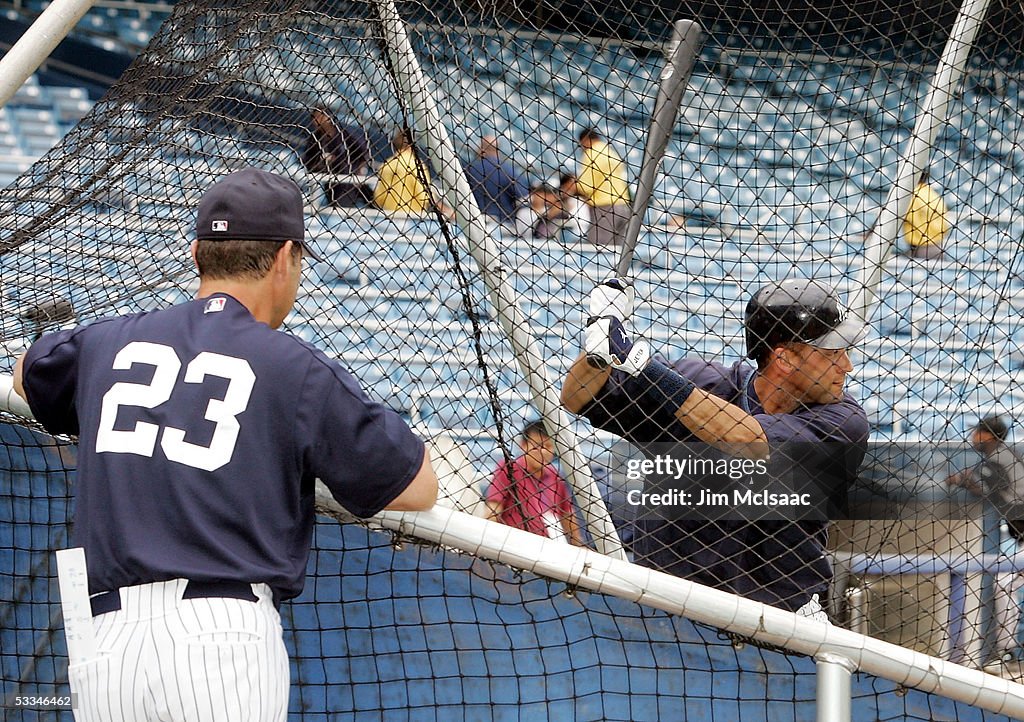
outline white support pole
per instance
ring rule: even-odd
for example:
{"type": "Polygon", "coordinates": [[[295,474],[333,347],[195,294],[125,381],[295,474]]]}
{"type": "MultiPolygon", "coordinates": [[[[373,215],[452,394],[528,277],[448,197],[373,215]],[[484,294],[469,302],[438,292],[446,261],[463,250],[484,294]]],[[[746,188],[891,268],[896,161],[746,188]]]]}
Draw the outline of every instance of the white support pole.
{"type": "Polygon", "coordinates": [[[559,456],[565,465],[578,502],[599,551],[619,559],[626,558],[613,524],[590,472],[566,413],[561,406],[553,383],[547,379],[544,360],[534,339],[528,332],[529,320],[518,304],[498,247],[489,232],[464,174],[462,165],[439,114],[432,92],[420,67],[400,16],[392,0],[382,0],[378,5],[387,49],[402,93],[409,100],[418,137],[425,139],[434,170],[441,177],[444,201],[455,210],[457,222],[468,238],[470,252],[478,264],[500,322],[511,343],[536,405],[552,433],[559,456]]]}
{"type": "Polygon", "coordinates": [[[93,4],[93,0],[53,0],[27,31],[0,60],[0,107],[3,107],[24,83],[30,77],[74,27],[93,4]]]}
{"type": "Polygon", "coordinates": [[[817,670],[816,722],[852,722],[851,677],[856,668],[852,661],[845,657],[831,653],[822,653],[815,658],[817,670]]]}
{"type": "Polygon", "coordinates": [[[864,586],[859,586],[846,591],[846,596],[850,619],[849,626],[850,629],[860,634],[867,634],[868,628],[868,612],[867,607],[869,600],[867,590],[864,586]]]}
{"type": "Polygon", "coordinates": [[[946,122],[948,103],[963,75],[968,56],[982,22],[988,11],[990,0],[964,0],[939,62],[928,93],[917,117],[909,145],[898,167],[896,180],[881,210],[879,218],[866,241],[863,265],[857,289],[849,304],[852,313],[868,323],[877,297],[884,264],[894,246],[902,222],[906,215],[921,172],[927,165],[932,147],[940,125],[946,122]]]}
{"type": "Polygon", "coordinates": [[[6,374],[0,375],[0,409],[27,418],[33,418],[29,405],[14,391],[13,382],[13,377],[6,374]]]}

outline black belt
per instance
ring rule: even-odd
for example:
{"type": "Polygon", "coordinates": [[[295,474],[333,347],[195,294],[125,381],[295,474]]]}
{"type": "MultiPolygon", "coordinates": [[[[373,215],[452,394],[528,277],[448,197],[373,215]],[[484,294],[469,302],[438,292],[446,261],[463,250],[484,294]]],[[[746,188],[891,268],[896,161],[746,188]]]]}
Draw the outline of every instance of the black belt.
{"type": "MultiPolygon", "coordinates": [[[[234,581],[199,581],[189,580],[182,595],[182,599],[211,598],[231,598],[254,602],[258,601],[258,597],[254,594],[251,584],[234,581]]],[[[119,589],[97,593],[89,598],[93,617],[122,609],[119,589]]]]}

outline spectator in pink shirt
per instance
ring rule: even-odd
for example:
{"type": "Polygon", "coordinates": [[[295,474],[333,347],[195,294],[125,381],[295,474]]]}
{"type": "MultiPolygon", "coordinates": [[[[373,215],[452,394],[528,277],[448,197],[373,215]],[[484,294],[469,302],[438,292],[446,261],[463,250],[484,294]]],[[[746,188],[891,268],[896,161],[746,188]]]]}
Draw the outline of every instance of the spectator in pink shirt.
{"type": "Polygon", "coordinates": [[[522,431],[519,444],[523,453],[509,464],[502,464],[495,473],[486,496],[489,519],[550,538],[563,540],[579,546],[583,543],[566,482],[554,466],[554,448],[552,440],[541,420],[528,424],[522,431]]]}

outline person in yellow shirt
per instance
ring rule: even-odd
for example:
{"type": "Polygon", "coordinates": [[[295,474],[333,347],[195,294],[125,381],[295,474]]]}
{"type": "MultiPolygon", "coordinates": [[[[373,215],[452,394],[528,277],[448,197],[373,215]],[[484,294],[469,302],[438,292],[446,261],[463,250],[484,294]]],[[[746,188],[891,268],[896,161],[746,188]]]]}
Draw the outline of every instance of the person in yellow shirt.
{"type": "MultiPolygon", "coordinates": [[[[384,211],[424,214],[430,206],[431,196],[427,186],[420,180],[421,173],[417,168],[418,163],[408,130],[401,129],[396,133],[392,142],[395,153],[378,169],[378,180],[374,192],[374,204],[384,211]]],[[[429,174],[426,163],[419,163],[422,167],[422,174],[429,184],[429,174]]]]}
{"type": "Polygon", "coordinates": [[[622,244],[624,238],[630,211],[630,196],[624,161],[594,128],[587,128],[580,133],[578,138],[582,154],[582,161],[576,183],[577,190],[592,209],[588,240],[596,245],[622,244]]]}
{"type": "Polygon", "coordinates": [[[922,174],[918,185],[914,192],[903,226],[904,236],[910,247],[911,256],[917,258],[939,258],[942,254],[942,244],[950,228],[947,208],[938,192],[928,184],[929,174],[926,169],[922,174]]]}

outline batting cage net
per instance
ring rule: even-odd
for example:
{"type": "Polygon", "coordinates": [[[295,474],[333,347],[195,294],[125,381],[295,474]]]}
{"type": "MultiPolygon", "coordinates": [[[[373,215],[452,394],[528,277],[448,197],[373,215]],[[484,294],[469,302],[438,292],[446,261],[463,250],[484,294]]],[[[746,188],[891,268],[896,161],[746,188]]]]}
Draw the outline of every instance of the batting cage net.
{"type": "MultiPolygon", "coordinates": [[[[1019,526],[1012,510],[1024,493],[1024,463],[1015,448],[1022,405],[1024,283],[1018,258],[1024,231],[1020,3],[872,2],[529,3],[209,2],[179,2],[122,78],[59,143],[0,193],[0,334],[5,372],[38,334],[77,322],[167,307],[191,298],[199,286],[189,252],[198,200],[227,172],[254,166],[295,179],[307,201],[307,241],[325,258],[309,265],[285,331],[315,344],[352,371],[370,397],[402,414],[430,442],[443,475],[441,504],[706,584],[1003,677],[1019,675],[1019,526]],[[573,373],[605,373],[578,360],[592,316],[613,316],[661,360],[740,410],[731,424],[759,418],[768,440],[811,444],[770,455],[723,445],[735,427],[683,419],[621,369],[596,396],[558,406],[573,373]],[[786,494],[756,503],[758,463],[793,461],[786,494]],[[695,20],[686,41],[693,69],[666,71],[674,20],[695,20]],[[613,308],[595,308],[591,289],[614,275],[631,280],[633,309],[613,287],[613,308]],[[758,290],[777,282],[788,300],[752,307],[770,320],[753,334],[747,304],[758,290]],[[866,311],[867,332],[831,349],[820,339],[866,311]],[[677,117],[653,124],[659,87],[682,91],[677,117]],[[644,180],[644,152],[666,142],[658,171],[644,180]],[[822,400],[847,411],[840,422],[806,412],[822,400]],[[723,499],[693,513],[684,494],[704,491],[723,499]],[[629,228],[633,203],[649,191],[638,228],[629,228]],[[782,311],[804,310],[797,327],[782,311]]],[[[815,705],[814,660],[616,597],[511,568],[472,547],[320,518],[304,594],[282,610],[292,667],[291,714],[302,719],[810,719],[815,705]]],[[[4,698],[66,688],[66,659],[52,550],[66,546],[73,507],[76,440],[51,438],[15,408],[0,427],[0,662],[4,698]]],[[[855,719],[1004,719],[1001,715],[859,673],[853,681],[855,719]]]]}

